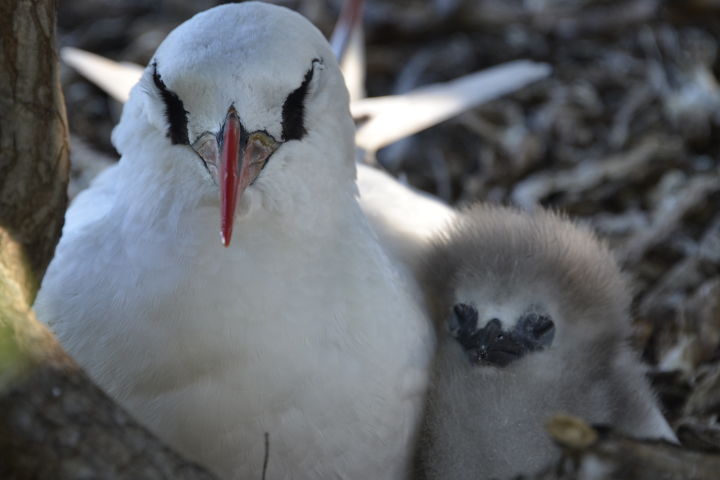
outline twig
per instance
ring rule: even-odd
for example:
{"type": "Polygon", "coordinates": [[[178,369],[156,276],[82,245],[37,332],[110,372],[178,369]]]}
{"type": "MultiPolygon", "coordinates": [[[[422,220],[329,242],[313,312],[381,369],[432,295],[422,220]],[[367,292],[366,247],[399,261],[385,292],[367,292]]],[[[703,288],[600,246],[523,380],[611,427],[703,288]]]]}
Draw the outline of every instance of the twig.
{"type": "Polygon", "coordinates": [[[264,440],[265,450],[263,464],[262,475],[261,479],[266,480],[266,476],[268,464],[269,462],[269,433],[265,431],[264,436],[264,440]]]}

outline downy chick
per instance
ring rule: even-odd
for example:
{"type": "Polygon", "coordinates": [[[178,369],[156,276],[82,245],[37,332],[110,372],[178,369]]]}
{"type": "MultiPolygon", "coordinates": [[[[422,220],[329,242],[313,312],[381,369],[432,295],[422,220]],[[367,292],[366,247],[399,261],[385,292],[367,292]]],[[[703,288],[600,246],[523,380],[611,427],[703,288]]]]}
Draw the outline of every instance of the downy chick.
{"type": "Polygon", "coordinates": [[[430,479],[508,478],[518,474],[535,472],[551,463],[560,454],[544,430],[544,423],[555,413],[571,413],[593,423],[608,424],[630,435],[675,440],[674,434],[661,414],[643,372],[643,367],[626,343],[631,327],[628,311],[632,294],[611,253],[592,233],[551,212],[541,211],[531,214],[508,208],[477,205],[461,213],[445,234],[436,240],[425,263],[424,281],[438,333],[438,348],[417,459],[420,477],[430,479]]]}

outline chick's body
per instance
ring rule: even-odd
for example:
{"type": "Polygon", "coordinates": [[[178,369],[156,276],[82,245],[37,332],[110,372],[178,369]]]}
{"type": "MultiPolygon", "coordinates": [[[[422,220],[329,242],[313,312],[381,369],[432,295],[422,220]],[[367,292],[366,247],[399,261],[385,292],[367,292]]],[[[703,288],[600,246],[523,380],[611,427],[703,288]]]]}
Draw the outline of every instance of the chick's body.
{"type": "Polygon", "coordinates": [[[625,343],[631,328],[629,316],[630,290],[609,250],[590,232],[551,212],[524,213],[513,209],[478,205],[460,214],[455,223],[443,237],[437,240],[426,262],[424,279],[438,333],[438,347],[418,455],[421,477],[431,479],[507,478],[522,473],[532,473],[549,465],[559,453],[546,433],[543,424],[555,413],[571,413],[591,422],[611,425],[630,435],[674,439],[673,433],[659,411],[638,359],[625,343]]]}

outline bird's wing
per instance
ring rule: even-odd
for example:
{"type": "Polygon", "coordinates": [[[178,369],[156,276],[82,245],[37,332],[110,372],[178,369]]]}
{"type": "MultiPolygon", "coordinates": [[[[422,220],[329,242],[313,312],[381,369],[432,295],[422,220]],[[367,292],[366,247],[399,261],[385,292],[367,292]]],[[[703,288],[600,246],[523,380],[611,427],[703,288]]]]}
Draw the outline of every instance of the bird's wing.
{"type": "Polygon", "coordinates": [[[531,83],[547,77],[551,71],[550,65],[524,60],[517,60],[463,76],[449,82],[427,85],[404,94],[362,99],[351,104],[351,112],[356,119],[368,118],[366,122],[360,125],[356,134],[356,143],[365,150],[376,151],[401,139],[430,127],[481,104],[517,90],[531,83]]]}
{"type": "Polygon", "coordinates": [[[98,55],[79,49],[71,47],[61,48],[61,57],[65,63],[72,67],[89,80],[94,83],[120,103],[125,103],[128,99],[131,88],[139,81],[144,70],[142,66],[132,63],[119,63],[98,55]]]}

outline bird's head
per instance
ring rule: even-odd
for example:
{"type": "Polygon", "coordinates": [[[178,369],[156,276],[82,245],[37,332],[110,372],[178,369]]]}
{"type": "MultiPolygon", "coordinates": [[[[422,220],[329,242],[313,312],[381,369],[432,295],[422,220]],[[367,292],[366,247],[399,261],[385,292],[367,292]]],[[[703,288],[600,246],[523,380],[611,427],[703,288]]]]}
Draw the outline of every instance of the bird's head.
{"type": "Polygon", "coordinates": [[[348,106],[348,96],[338,65],[323,35],[302,16],[285,8],[253,2],[217,7],[199,14],[176,28],[161,44],[132,93],[112,140],[122,154],[141,134],[152,138],[156,146],[173,153],[146,160],[163,163],[161,170],[182,170],[195,179],[194,188],[212,190],[220,202],[222,244],[229,245],[238,203],[253,202],[278,206],[306,202],[307,191],[327,188],[354,178],[353,147],[354,129],[348,106]]]}

